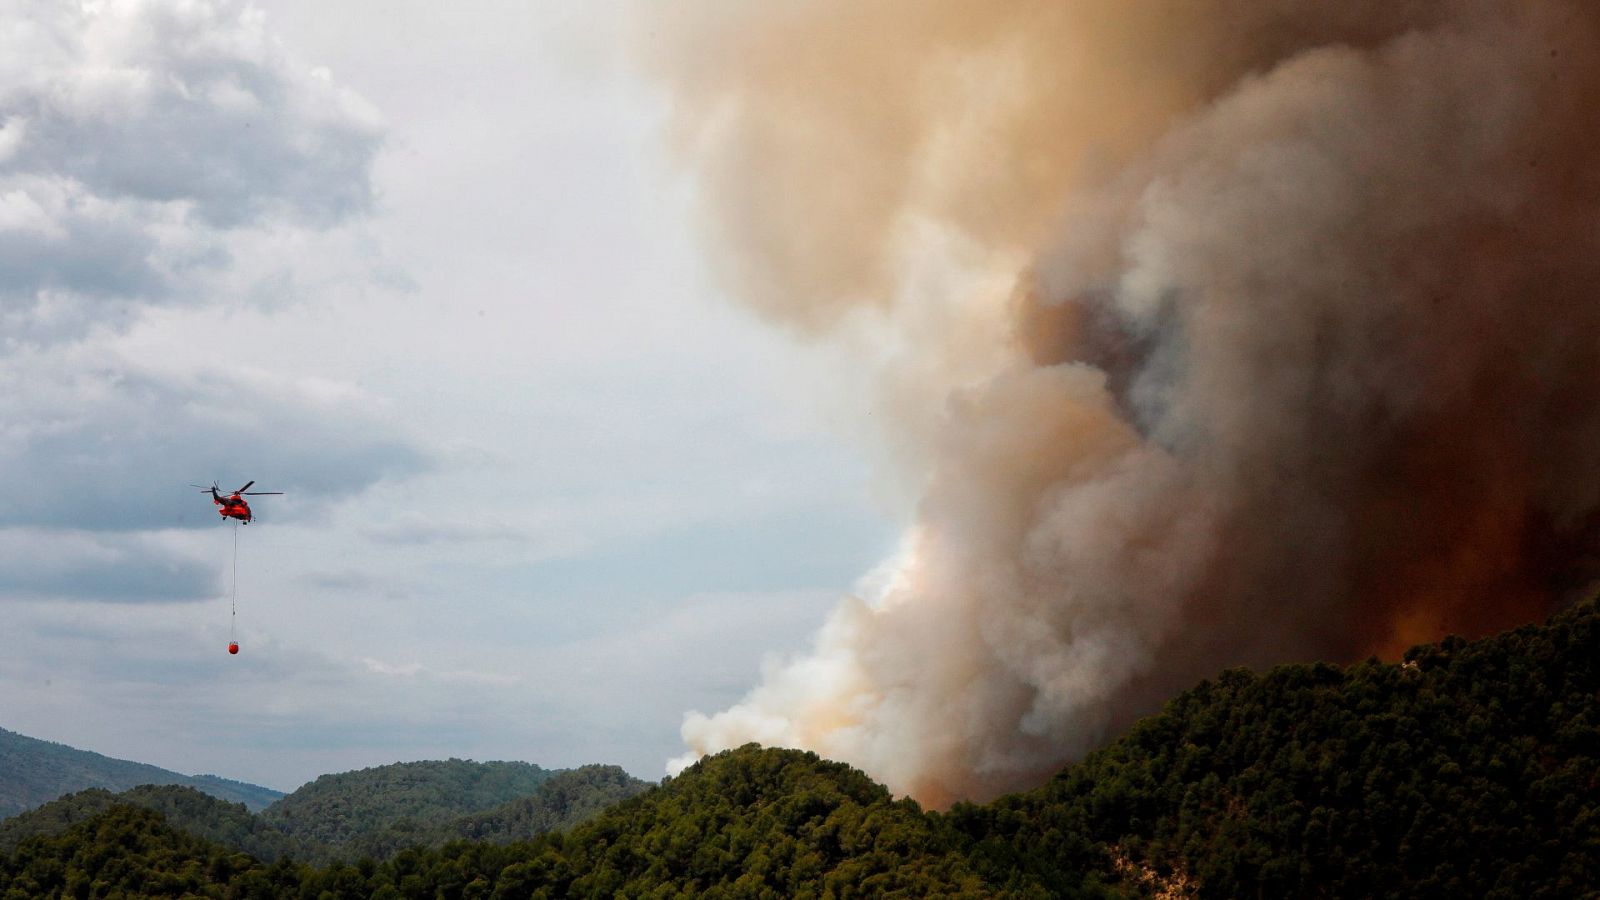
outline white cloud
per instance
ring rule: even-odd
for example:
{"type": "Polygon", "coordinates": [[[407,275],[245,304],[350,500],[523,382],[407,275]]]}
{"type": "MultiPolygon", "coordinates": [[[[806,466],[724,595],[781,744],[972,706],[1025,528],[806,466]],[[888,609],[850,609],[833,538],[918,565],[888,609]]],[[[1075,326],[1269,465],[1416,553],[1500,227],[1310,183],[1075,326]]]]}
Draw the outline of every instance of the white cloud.
{"type": "Polygon", "coordinates": [[[407,678],[421,678],[447,683],[459,683],[505,687],[520,683],[522,679],[513,674],[466,669],[435,670],[415,661],[403,664],[393,664],[369,657],[364,657],[360,660],[368,672],[384,676],[407,678]]]}
{"type": "Polygon", "coordinates": [[[416,662],[400,665],[386,663],[382,661],[365,656],[361,661],[368,671],[376,674],[388,676],[402,676],[407,677],[416,675],[423,671],[423,665],[416,662]]]}
{"type": "Polygon", "coordinates": [[[161,540],[158,536],[73,532],[20,528],[0,528],[0,599],[53,598],[137,603],[204,600],[217,597],[220,586],[211,561],[189,549],[161,540]]]}
{"type": "Polygon", "coordinates": [[[74,9],[52,2],[22,3],[7,16],[16,24],[0,33],[0,52],[10,52],[0,74],[0,227],[9,234],[0,251],[0,300],[6,345],[80,339],[94,326],[124,326],[136,319],[139,305],[222,303],[205,282],[228,268],[244,239],[233,232],[328,228],[370,209],[373,200],[370,170],[383,137],[382,124],[369,104],[289,57],[264,33],[260,14],[233,0],[181,3],[112,2],[74,9]]]}
{"type": "Polygon", "coordinates": [[[678,743],[681,711],[734,701],[770,647],[795,649],[858,566],[850,547],[875,540],[860,461],[816,430],[799,385],[805,379],[785,342],[719,306],[689,248],[683,189],[655,176],[656,102],[603,70],[612,8],[537,9],[473,3],[444,20],[420,7],[266,0],[266,19],[233,2],[14,4],[0,18],[0,152],[0,197],[17,195],[0,248],[0,532],[0,628],[13,649],[0,660],[0,726],[189,771],[213,771],[289,788],[322,772],[430,755],[528,759],[552,766],[616,760],[647,776],[678,743]],[[239,656],[228,656],[230,534],[190,480],[290,491],[258,501],[259,524],[240,530],[239,656]],[[108,583],[121,565],[155,585],[135,604],[108,583]],[[558,70],[553,56],[592,45],[583,73],[558,70]],[[291,54],[271,36],[290,20],[291,54]],[[382,120],[349,87],[382,103],[382,120]]]}
{"type": "MultiPolygon", "coordinates": [[[[37,232],[49,239],[57,240],[66,237],[67,232],[60,226],[35,197],[19,189],[0,195],[0,232],[37,232]]],[[[5,136],[0,131],[0,140],[5,136]]]]}
{"type": "Polygon", "coordinates": [[[0,164],[6,163],[17,151],[21,144],[26,131],[27,120],[20,116],[15,116],[10,119],[0,123],[0,164]]]}
{"type": "Polygon", "coordinates": [[[68,528],[133,531],[214,523],[208,503],[199,503],[187,484],[217,479],[262,481],[261,489],[291,491],[290,498],[275,502],[280,510],[302,510],[358,492],[383,477],[419,472],[427,460],[360,391],[337,389],[293,377],[210,369],[179,375],[145,370],[101,353],[59,352],[0,363],[0,432],[0,471],[6,474],[0,525],[43,525],[68,528]]]}
{"type": "Polygon", "coordinates": [[[372,283],[385,266],[369,248],[353,269],[308,249],[371,246],[358,224],[373,202],[371,172],[384,129],[371,105],[287,54],[264,30],[262,13],[236,0],[173,3],[112,0],[78,7],[50,2],[12,3],[0,28],[0,316],[0,521],[10,553],[0,563],[0,597],[194,599],[208,591],[214,567],[148,537],[158,530],[215,523],[208,506],[185,487],[189,481],[274,479],[272,489],[298,492],[275,509],[290,519],[426,466],[426,453],[404,434],[383,399],[344,381],[240,365],[231,357],[232,333],[190,333],[176,338],[202,350],[191,357],[173,347],[119,347],[117,341],[161,309],[280,307],[313,296],[307,281],[372,283]]]}

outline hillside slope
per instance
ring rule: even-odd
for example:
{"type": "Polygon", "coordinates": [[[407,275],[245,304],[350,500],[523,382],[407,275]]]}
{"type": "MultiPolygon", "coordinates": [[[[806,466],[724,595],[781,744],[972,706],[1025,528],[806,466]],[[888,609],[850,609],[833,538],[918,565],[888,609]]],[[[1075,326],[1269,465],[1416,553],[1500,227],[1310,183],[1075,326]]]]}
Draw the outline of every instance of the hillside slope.
{"type": "Polygon", "coordinates": [[[267,824],[240,804],[229,803],[186,786],[168,785],[145,785],[117,794],[95,788],[67,795],[0,822],[0,853],[11,852],[28,837],[56,835],[105,812],[115,805],[131,805],[161,813],[168,825],[187,833],[269,862],[288,856],[307,858],[314,850],[267,824]]]}
{"type": "Polygon", "coordinates": [[[481,840],[503,844],[578,824],[651,786],[617,767],[595,765],[553,774],[531,794],[483,812],[424,828],[413,819],[390,814],[379,817],[358,835],[336,844],[324,843],[285,832],[266,817],[250,813],[240,804],[231,804],[185,786],[146,785],[115,794],[96,788],[70,794],[0,822],[0,854],[11,852],[28,837],[58,835],[118,805],[130,805],[160,812],[168,826],[268,862],[288,857],[314,863],[368,859],[383,860],[413,846],[439,847],[453,840],[481,840]]]}
{"type": "MultiPolygon", "coordinates": [[[[335,843],[318,843],[308,838],[300,840],[302,849],[297,857],[315,863],[365,859],[386,860],[411,847],[439,847],[451,841],[470,840],[503,843],[529,839],[541,834],[577,825],[609,807],[649,789],[650,783],[634,778],[617,766],[590,765],[571,770],[553,772],[529,794],[483,811],[452,819],[440,819],[440,813],[411,807],[403,813],[396,805],[372,804],[366,826],[335,843]]],[[[307,819],[295,833],[304,836],[323,830],[307,819]]],[[[263,823],[280,821],[263,816],[263,823]]],[[[224,840],[230,846],[241,846],[224,840]]]]}
{"type": "Polygon", "coordinates": [[[529,839],[542,833],[569,828],[598,814],[605,809],[648,790],[652,784],[631,776],[618,766],[590,765],[558,774],[541,784],[532,795],[521,798],[487,811],[467,816],[450,823],[440,830],[438,844],[450,840],[479,840],[502,843],[529,839]]]}
{"type": "MultiPolygon", "coordinates": [[[[802,751],[763,749],[752,744],[703,759],[663,785],[610,809],[576,829],[516,847],[521,861],[500,872],[498,880],[544,890],[551,896],[915,896],[974,897],[987,894],[955,842],[936,829],[914,801],[896,799],[857,769],[802,751]]],[[[466,848],[446,847],[445,858],[466,848]]]]}
{"type": "Polygon", "coordinates": [[[1371,661],[1344,668],[1321,664],[1281,666],[1262,676],[1234,669],[1185,693],[1118,741],[1034,791],[952,811],[951,822],[972,840],[976,862],[993,880],[1013,871],[1059,892],[1079,884],[1078,872],[1103,871],[1142,891],[1183,888],[1202,896],[1383,896],[1460,894],[1511,898],[1576,896],[1600,886],[1600,610],[1587,603],[1539,624],[1471,643],[1456,638],[1412,649],[1398,666],[1371,661]]]}
{"type": "Polygon", "coordinates": [[[529,795],[558,772],[523,762],[480,762],[454,759],[391,764],[336,774],[325,775],[287,795],[261,812],[263,820],[291,836],[344,851],[345,846],[371,845],[385,832],[384,846],[397,842],[401,846],[425,840],[425,833],[464,816],[485,811],[529,795]]]}
{"type": "Polygon", "coordinates": [[[0,818],[10,816],[70,793],[90,788],[119,792],[144,784],[172,784],[189,786],[223,800],[244,804],[253,811],[259,811],[283,796],[280,791],[210,775],[190,776],[146,764],[113,758],[0,729],[0,818]]]}
{"type": "Polygon", "coordinates": [[[746,747],[716,755],[570,829],[515,843],[454,842],[437,849],[411,849],[381,864],[253,867],[242,857],[229,862],[204,843],[144,852],[139,838],[115,839],[116,829],[148,825],[117,806],[57,838],[31,837],[0,865],[0,888],[82,878],[82,868],[134,851],[143,878],[192,878],[201,866],[229,876],[233,894],[270,884],[279,896],[578,896],[813,897],[833,896],[1091,897],[1121,894],[1168,897],[1461,895],[1514,898],[1582,896],[1600,882],[1600,613],[1591,602],[1536,625],[1470,644],[1457,639],[1412,650],[1403,664],[1287,665],[1262,675],[1232,670],[1181,695],[1119,740],[1036,790],[929,814],[849,767],[797,751],[746,747]]]}
{"type": "Polygon", "coordinates": [[[593,765],[554,773],[529,794],[487,810],[425,826],[412,817],[389,818],[338,844],[320,847],[305,858],[315,862],[363,859],[385,860],[410,847],[439,847],[451,841],[470,840],[503,844],[574,826],[599,814],[603,810],[648,789],[651,784],[632,777],[618,766],[593,765]]]}
{"type": "Polygon", "coordinates": [[[159,812],[126,804],[115,805],[58,835],[33,837],[24,841],[12,855],[0,861],[0,895],[9,900],[61,897],[218,897],[232,895],[258,897],[283,897],[302,879],[298,871],[286,865],[269,870],[249,856],[193,836],[170,826],[159,812]]]}

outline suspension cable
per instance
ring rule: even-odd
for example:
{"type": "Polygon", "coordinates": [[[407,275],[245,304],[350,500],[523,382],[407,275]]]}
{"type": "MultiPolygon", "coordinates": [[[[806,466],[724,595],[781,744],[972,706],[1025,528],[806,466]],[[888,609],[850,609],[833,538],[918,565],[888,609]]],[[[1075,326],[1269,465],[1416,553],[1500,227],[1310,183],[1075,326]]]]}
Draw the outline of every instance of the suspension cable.
{"type": "Polygon", "coordinates": [[[237,576],[238,542],[239,527],[236,523],[233,527],[234,535],[234,542],[232,568],[230,631],[230,642],[236,641],[237,597],[237,576]]]}

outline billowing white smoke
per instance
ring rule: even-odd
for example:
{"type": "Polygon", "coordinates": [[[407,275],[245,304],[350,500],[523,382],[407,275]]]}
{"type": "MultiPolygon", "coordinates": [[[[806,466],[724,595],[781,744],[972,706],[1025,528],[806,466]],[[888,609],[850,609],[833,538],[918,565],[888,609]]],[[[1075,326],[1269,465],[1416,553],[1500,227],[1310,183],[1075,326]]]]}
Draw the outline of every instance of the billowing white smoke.
{"type": "Polygon", "coordinates": [[[1600,142],[1592,138],[1600,94],[1600,9],[1581,2],[1341,3],[1229,0],[1105,2],[746,5],[656,23],[658,65],[674,88],[684,151],[701,176],[713,238],[732,284],[760,310],[808,335],[856,342],[876,358],[902,461],[924,487],[905,553],[881,596],[843,602],[806,656],[773,668],[742,702],[716,715],[689,714],[682,732],[694,755],[750,741],[807,748],[859,765],[894,788],[935,804],[1027,786],[1196,680],[1230,665],[1387,653],[1450,631],[1480,633],[1537,616],[1586,579],[1600,501],[1600,142]],[[1012,287],[985,291],[1000,271],[1012,287]]]}

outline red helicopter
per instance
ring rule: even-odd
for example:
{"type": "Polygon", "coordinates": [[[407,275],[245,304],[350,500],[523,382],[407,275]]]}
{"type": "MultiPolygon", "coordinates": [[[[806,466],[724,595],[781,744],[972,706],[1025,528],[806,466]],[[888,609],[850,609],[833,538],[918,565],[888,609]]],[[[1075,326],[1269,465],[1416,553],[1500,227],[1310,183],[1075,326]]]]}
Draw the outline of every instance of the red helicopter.
{"type": "Polygon", "coordinates": [[[220,515],[225,519],[232,518],[248,525],[253,519],[253,514],[244,496],[280,495],[285,492],[249,492],[248,488],[255,484],[252,480],[225,497],[218,489],[215,482],[210,488],[200,487],[201,492],[209,491],[220,515]]]}

